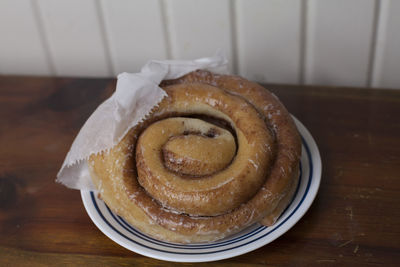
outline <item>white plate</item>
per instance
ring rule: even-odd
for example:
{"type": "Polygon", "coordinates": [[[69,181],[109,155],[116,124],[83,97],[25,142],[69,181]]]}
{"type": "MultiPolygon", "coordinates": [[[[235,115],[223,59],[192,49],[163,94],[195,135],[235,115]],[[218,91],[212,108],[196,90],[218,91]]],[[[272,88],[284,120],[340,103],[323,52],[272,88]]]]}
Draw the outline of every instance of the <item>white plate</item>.
{"type": "Polygon", "coordinates": [[[107,207],[103,201],[97,198],[96,194],[90,191],[81,191],[81,196],[85,207],[90,217],[97,227],[108,237],[120,245],[134,252],[150,257],[162,260],[180,262],[202,262],[219,260],[234,257],[252,251],[265,245],[276,239],[295,225],[308,209],[312,203],[317,193],[319,187],[321,176],[321,161],[319,152],[316,143],[308,131],[298,120],[294,118],[297,126],[302,137],[302,148],[300,182],[294,197],[291,203],[272,228],[255,224],[235,235],[212,243],[192,244],[185,245],[166,242],[157,240],[142,233],[130,225],[123,219],[115,214],[107,207]]]}

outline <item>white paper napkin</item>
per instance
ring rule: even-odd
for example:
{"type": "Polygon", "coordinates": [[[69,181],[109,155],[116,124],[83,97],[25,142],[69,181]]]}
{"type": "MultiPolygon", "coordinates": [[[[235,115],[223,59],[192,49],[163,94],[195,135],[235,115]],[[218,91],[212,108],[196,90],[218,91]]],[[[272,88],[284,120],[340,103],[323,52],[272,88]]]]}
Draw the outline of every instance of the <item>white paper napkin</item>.
{"type": "Polygon", "coordinates": [[[116,90],[113,95],[100,105],[88,119],[78,134],[73,143],[57,176],[57,181],[72,189],[87,190],[95,190],[91,180],[87,165],[87,160],[91,154],[100,152],[111,148],[118,143],[129,130],[131,128],[140,122],[166,95],[165,91],[158,86],[162,80],[175,79],[197,69],[205,69],[215,73],[226,74],[228,61],[220,50],[213,57],[202,58],[190,61],[176,60],[167,60],[163,61],[155,60],[150,61],[143,67],[139,73],[123,73],[118,76],[116,90]]]}

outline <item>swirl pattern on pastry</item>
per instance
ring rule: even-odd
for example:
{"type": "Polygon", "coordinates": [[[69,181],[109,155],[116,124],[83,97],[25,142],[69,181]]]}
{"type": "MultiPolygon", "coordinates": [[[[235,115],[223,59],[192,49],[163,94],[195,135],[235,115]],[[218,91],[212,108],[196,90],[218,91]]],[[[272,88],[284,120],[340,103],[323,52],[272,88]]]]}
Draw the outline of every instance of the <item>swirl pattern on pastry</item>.
{"type": "Polygon", "coordinates": [[[299,160],[301,151],[300,140],[297,130],[289,114],[280,102],[263,87],[236,76],[218,75],[205,71],[196,71],[176,80],[164,81],[161,85],[168,95],[143,122],[131,129],[118,145],[106,152],[91,156],[89,164],[93,182],[97,187],[102,198],[110,208],[142,231],[157,238],[180,243],[203,242],[216,240],[237,232],[255,222],[261,222],[267,225],[273,224],[288,204],[298,183],[299,160]]]}

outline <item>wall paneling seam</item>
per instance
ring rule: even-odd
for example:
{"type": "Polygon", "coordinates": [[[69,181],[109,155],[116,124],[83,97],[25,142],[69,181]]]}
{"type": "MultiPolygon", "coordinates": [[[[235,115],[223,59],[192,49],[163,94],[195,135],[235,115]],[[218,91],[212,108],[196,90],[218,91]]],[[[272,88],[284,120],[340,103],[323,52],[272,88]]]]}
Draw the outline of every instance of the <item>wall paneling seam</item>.
{"type": "Polygon", "coordinates": [[[371,68],[371,72],[370,87],[380,87],[381,84],[382,68],[384,53],[386,37],[386,31],[389,13],[390,5],[390,0],[379,0],[379,14],[376,20],[376,32],[375,37],[374,56],[374,60],[371,68]]]}
{"type": "Polygon", "coordinates": [[[47,35],[45,28],[43,24],[42,14],[41,13],[38,5],[37,0],[31,0],[30,3],[32,8],[32,12],[39,35],[39,38],[44,52],[46,63],[50,72],[49,74],[53,76],[53,75],[57,75],[57,71],[54,62],[52,54],[49,45],[49,43],[47,35]]]}
{"type": "Polygon", "coordinates": [[[307,84],[311,83],[313,73],[314,69],[313,61],[314,51],[314,43],[313,41],[315,29],[315,21],[316,3],[310,0],[304,0],[304,6],[305,4],[304,10],[305,10],[304,14],[305,18],[304,17],[305,22],[304,24],[305,28],[304,31],[305,35],[301,38],[304,38],[304,55],[303,66],[301,66],[302,70],[303,80],[303,84],[307,84]]]}
{"type": "Polygon", "coordinates": [[[300,32],[299,49],[299,62],[298,79],[298,83],[302,85],[305,83],[305,77],[307,53],[307,36],[308,32],[307,30],[308,16],[308,0],[301,0],[300,11],[300,23],[299,28],[300,32]]]}
{"type": "Polygon", "coordinates": [[[103,43],[105,59],[107,66],[107,71],[110,76],[117,75],[117,73],[115,73],[115,63],[113,60],[111,53],[110,47],[109,34],[105,26],[104,15],[104,8],[101,1],[95,0],[94,0],[95,10],[96,8],[96,13],[100,31],[101,39],[103,43]]]}
{"type": "Polygon", "coordinates": [[[164,0],[159,0],[159,3],[161,18],[164,36],[163,35],[166,48],[166,55],[167,59],[172,59],[173,57],[172,49],[172,45],[170,33],[170,22],[168,17],[166,3],[165,4],[164,0]]]}
{"type": "Polygon", "coordinates": [[[237,2],[236,0],[234,1],[229,1],[229,5],[230,13],[229,11],[230,22],[231,28],[230,26],[231,36],[231,43],[232,49],[231,47],[232,53],[231,51],[232,70],[235,75],[239,74],[239,68],[238,64],[240,63],[238,57],[238,39],[237,14],[236,16],[237,8],[237,2]]]}
{"type": "Polygon", "coordinates": [[[371,37],[370,48],[369,58],[368,62],[367,77],[366,85],[367,87],[371,87],[372,86],[373,74],[375,68],[377,39],[378,24],[380,15],[381,0],[375,0],[374,7],[373,21],[371,37]]]}

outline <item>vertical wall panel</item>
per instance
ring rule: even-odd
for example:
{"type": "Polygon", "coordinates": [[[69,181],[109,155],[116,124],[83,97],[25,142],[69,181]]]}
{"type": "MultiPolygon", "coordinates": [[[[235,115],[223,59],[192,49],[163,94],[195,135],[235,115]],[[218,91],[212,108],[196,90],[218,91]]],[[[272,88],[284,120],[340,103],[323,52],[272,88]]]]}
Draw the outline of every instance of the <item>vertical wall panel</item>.
{"type": "Polygon", "coordinates": [[[18,1],[12,0],[0,0],[0,73],[7,74],[21,74],[50,75],[51,71],[43,44],[32,4],[31,0],[22,0],[18,1]]]}
{"type": "Polygon", "coordinates": [[[211,55],[219,48],[224,49],[230,61],[231,71],[260,82],[317,84],[343,86],[364,86],[400,88],[400,1],[391,0],[202,0],[19,0],[0,0],[0,74],[19,74],[77,76],[113,76],[123,71],[137,72],[148,59],[190,59],[211,55]]]}
{"type": "Polygon", "coordinates": [[[102,34],[101,23],[99,24],[98,9],[94,0],[42,0],[37,2],[39,6],[40,15],[45,26],[45,30],[50,50],[54,63],[56,74],[62,76],[110,76],[111,72],[107,56],[107,51],[102,34]]]}
{"type": "Polygon", "coordinates": [[[400,9],[400,1],[381,0],[380,11],[378,23],[378,27],[376,47],[376,55],[373,75],[372,86],[376,87],[391,88],[400,88],[400,9]]]}
{"type": "Polygon", "coordinates": [[[283,0],[241,0],[237,2],[236,10],[237,14],[237,27],[239,73],[247,78],[261,82],[284,83],[298,83],[300,71],[301,11],[301,1],[283,0]]]}
{"type": "Polygon", "coordinates": [[[167,59],[167,47],[165,43],[165,36],[163,30],[162,12],[159,0],[102,0],[102,7],[106,29],[108,42],[110,46],[112,62],[114,67],[115,74],[122,72],[138,72],[143,65],[150,59],[167,59]]]}
{"type": "Polygon", "coordinates": [[[205,0],[201,1],[191,0],[172,0],[165,2],[167,10],[167,19],[169,23],[168,31],[170,39],[173,58],[186,59],[192,59],[200,57],[209,56],[215,53],[217,49],[222,48],[230,60],[232,70],[233,69],[232,62],[234,62],[233,56],[232,29],[230,13],[230,4],[228,0],[205,0]]]}
{"type": "Polygon", "coordinates": [[[306,51],[306,83],[315,84],[357,86],[366,86],[367,84],[371,51],[371,43],[373,35],[374,7],[374,0],[310,0],[308,12],[306,51]]]}

